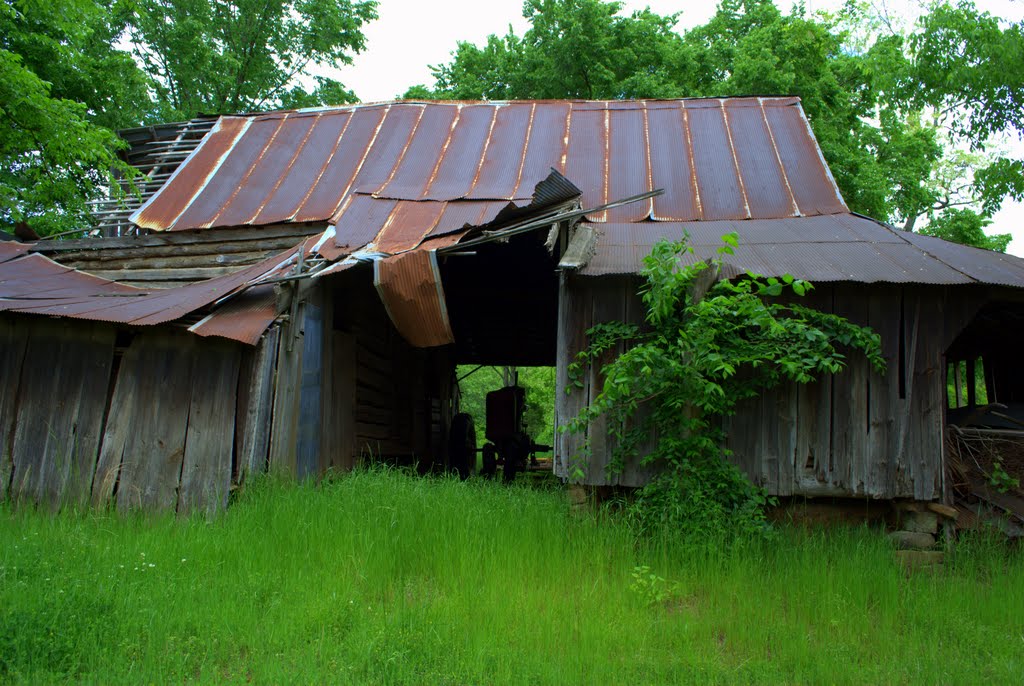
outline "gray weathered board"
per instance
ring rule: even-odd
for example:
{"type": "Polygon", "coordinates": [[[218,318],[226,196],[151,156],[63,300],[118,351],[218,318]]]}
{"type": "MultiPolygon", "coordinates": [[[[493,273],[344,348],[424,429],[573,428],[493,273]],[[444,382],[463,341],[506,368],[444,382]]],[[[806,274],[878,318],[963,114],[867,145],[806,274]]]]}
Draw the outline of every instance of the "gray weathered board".
{"type": "MultiPolygon", "coordinates": [[[[850,353],[845,371],[806,385],[787,384],[743,403],[727,427],[733,463],[772,495],[903,497],[930,499],[941,497],[943,455],[944,351],[968,322],[982,301],[964,292],[951,293],[948,289],[890,285],[836,284],[819,286],[801,303],[870,326],[880,335],[887,368],[885,374],[876,373],[863,355],[850,353]]],[[[591,279],[564,275],[560,297],[557,416],[560,427],[599,391],[601,379],[594,369],[584,377],[583,388],[564,392],[568,385],[566,370],[575,352],[583,348],[587,328],[602,320],[641,321],[638,308],[625,313],[623,303],[635,303],[636,284],[622,277],[591,279]]],[[[613,448],[600,420],[589,427],[587,434],[592,453],[584,470],[586,483],[640,485],[648,476],[631,466],[611,480],[604,473],[613,448]]],[[[556,470],[561,476],[571,476],[573,456],[579,454],[582,437],[559,433],[556,470]]]]}
{"type": "Polygon", "coordinates": [[[15,320],[27,331],[27,341],[17,388],[16,408],[11,446],[12,467],[10,496],[16,500],[36,502],[55,510],[64,505],[80,506],[86,502],[95,464],[106,403],[114,345],[114,330],[110,325],[84,322],[72,325],[56,320],[32,318],[15,320]]]}

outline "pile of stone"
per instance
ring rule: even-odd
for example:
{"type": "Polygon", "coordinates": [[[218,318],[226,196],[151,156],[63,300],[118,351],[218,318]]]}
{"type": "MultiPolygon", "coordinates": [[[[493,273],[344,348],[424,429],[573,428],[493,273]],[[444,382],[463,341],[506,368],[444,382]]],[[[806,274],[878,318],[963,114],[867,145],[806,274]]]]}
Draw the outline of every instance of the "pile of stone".
{"type": "Polygon", "coordinates": [[[888,535],[898,548],[897,557],[906,570],[941,571],[943,562],[944,552],[936,549],[940,530],[946,522],[954,523],[959,513],[955,508],[935,502],[905,501],[894,501],[889,524],[893,530],[888,535]]]}

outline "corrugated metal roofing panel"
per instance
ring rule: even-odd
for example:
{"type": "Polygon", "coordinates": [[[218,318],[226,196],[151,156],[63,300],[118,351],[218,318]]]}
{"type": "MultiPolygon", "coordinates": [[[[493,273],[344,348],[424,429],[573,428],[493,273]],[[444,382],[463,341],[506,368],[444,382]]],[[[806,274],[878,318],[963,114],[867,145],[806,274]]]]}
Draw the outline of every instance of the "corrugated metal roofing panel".
{"type": "Polygon", "coordinates": [[[0,241],[0,263],[19,257],[27,253],[30,247],[29,245],[11,241],[0,241]]]}
{"type": "Polygon", "coordinates": [[[219,212],[241,191],[269,143],[287,119],[286,115],[281,117],[249,119],[249,125],[228,151],[220,164],[191,204],[172,224],[171,230],[179,226],[206,228],[212,225],[219,212]]]}
{"type": "Polygon", "coordinates": [[[469,105],[461,108],[457,124],[453,130],[434,178],[430,183],[423,198],[429,200],[450,200],[464,197],[473,187],[483,155],[497,111],[495,107],[488,105],[469,105]]]}
{"type": "MultiPolygon", "coordinates": [[[[622,162],[608,165],[608,198],[612,200],[629,197],[651,190],[651,179],[647,135],[647,118],[645,108],[620,111],[611,111],[609,119],[609,159],[622,162]]],[[[651,199],[606,210],[606,217],[608,222],[628,222],[641,221],[651,214],[651,199]]]]}
{"type": "Polygon", "coordinates": [[[533,120],[521,171],[519,184],[514,193],[516,198],[527,198],[532,193],[537,182],[546,177],[551,168],[563,169],[562,157],[566,154],[570,107],[568,103],[550,102],[552,103],[538,103],[533,114],[533,120]]]}
{"type": "Polygon", "coordinates": [[[766,103],[765,112],[773,140],[778,151],[790,186],[802,215],[830,214],[848,211],[827,168],[801,108],[770,106],[766,103]]]}
{"type": "Polygon", "coordinates": [[[693,221],[701,218],[697,194],[696,179],[692,162],[692,149],[690,145],[685,109],[678,107],[650,109],[648,113],[648,127],[652,178],[651,187],[664,189],[665,193],[653,199],[653,219],[660,221],[693,221]]]}
{"type": "Polygon", "coordinates": [[[444,210],[445,202],[425,202],[399,201],[385,227],[374,241],[376,250],[392,254],[408,250],[414,249],[421,241],[433,229],[444,210]]]}
{"type": "Polygon", "coordinates": [[[327,192],[332,189],[325,183],[320,183],[323,171],[339,143],[350,117],[356,118],[358,114],[373,115],[376,110],[362,110],[357,114],[339,113],[323,113],[313,118],[313,124],[307,136],[297,145],[290,165],[278,170],[281,179],[263,202],[252,223],[257,225],[289,221],[295,216],[308,196],[316,192],[327,192]]]}
{"type": "Polygon", "coordinates": [[[383,127],[387,110],[379,107],[366,110],[357,110],[349,117],[340,118],[340,121],[331,121],[337,117],[327,117],[321,126],[340,127],[339,137],[333,141],[326,135],[325,140],[331,147],[331,153],[315,182],[311,184],[300,208],[295,213],[293,221],[303,221],[310,217],[333,216],[356,181],[358,175],[368,162],[374,141],[383,127]]]}
{"type": "Polygon", "coordinates": [[[372,241],[387,224],[398,201],[389,199],[378,199],[369,195],[355,194],[350,197],[347,205],[343,207],[337,221],[335,243],[338,247],[355,250],[372,241]]]}
{"type": "Polygon", "coordinates": [[[266,330],[277,316],[275,290],[272,284],[254,287],[234,297],[195,325],[189,327],[189,331],[201,336],[217,336],[239,341],[251,345],[256,345],[266,330]]]}
{"type": "Polygon", "coordinates": [[[948,242],[938,238],[916,234],[906,234],[906,239],[916,247],[941,260],[957,271],[973,279],[986,283],[1014,286],[1020,286],[1024,278],[1024,260],[1013,256],[986,250],[964,246],[948,242]]]}
{"type": "Polygon", "coordinates": [[[532,116],[536,103],[525,104],[496,105],[497,109],[496,117],[476,182],[473,188],[465,197],[469,199],[512,199],[518,186],[529,132],[533,121],[532,116]]]}
{"type": "Polygon", "coordinates": [[[222,117],[206,136],[201,143],[178,168],[160,191],[130,217],[130,221],[141,227],[158,230],[168,229],[202,190],[236,140],[249,124],[249,119],[242,117],[222,117]]]}
{"type": "Polygon", "coordinates": [[[454,105],[441,105],[424,108],[423,115],[397,168],[389,181],[373,193],[380,197],[414,200],[423,197],[426,192],[442,158],[446,146],[453,132],[453,127],[460,109],[454,105]]]}
{"type": "Polygon", "coordinates": [[[796,203],[770,135],[765,117],[757,99],[725,100],[724,111],[748,203],[749,215],[755,219],[793,216],[797,214],[796,203]]]}
{"type": "MultiPolygon", "coordinates": [[[[375,193],[388,181],[403,159],[426,107],[422,105],[405,105],[397,104],[389,107],[381,124],[371,141],[357,141],[356,146],[362,148],[365,160],[356,176],[352,187],[353,191],[365,193],[375,193]]],[[[320,212],[310,212],[308,207],[303,209],[315,215],[320,212]]],[[[343,188],[336,188],[336,193],[340,194],[343,188]]]]}
{"type": "Polygon", "coordinates": [[[876,282],[954,285],[979,282],[1024,287],[1024,259],[963,246],[916,234],[907,234],[881,225],[869,219],[850,215],[829,215],[786,219],[712,222],[608,224],[601,227],[594,257],[579,273],[589,276],[638,272],[655,242],[662,239],[679,240],[686,232],[698,258],[713,258],[724,234],[736,231],[739,235],[739,247],[723,260],[739,273],[747,271],[773,276],[788,274],[811,281],[872,283],[876,282]]]}
{"type": "Polygon", "coordinates": [[[288,178],[291,165],[297,160],[303,144],[318,119],[314,116],[290,116],[282,121],[282,125],[275,138],[269,144],[247,178],[239,185],[238,192],[224,207],[213,221],[211,226],[237,226],[251,223],[264,208],[264,204],[272,195],[279,183],[288,178]]]}
{"type": "MultiPolygon", "coordinates": [[[[586,109],[574,103],[572,112],[570,116],[569,137],[564,175],[583,191],[582,200],[583,207],[595,207],[606,203],[607,157],[607,131],[606,120],[608,113],[606,109],[586,109]]],[[[593,221],[604,221],[604,212],[587,218],[593,221]]]]}
{"type": "Polygon", "coordinates": [[[687,106],[694,165],[701,202],[702,218],[706,220],[743,219],[750,217],[733,149],[733,144],[725,120],[723,107],[707,107],[703,104],[699,107],[687,106]]]}

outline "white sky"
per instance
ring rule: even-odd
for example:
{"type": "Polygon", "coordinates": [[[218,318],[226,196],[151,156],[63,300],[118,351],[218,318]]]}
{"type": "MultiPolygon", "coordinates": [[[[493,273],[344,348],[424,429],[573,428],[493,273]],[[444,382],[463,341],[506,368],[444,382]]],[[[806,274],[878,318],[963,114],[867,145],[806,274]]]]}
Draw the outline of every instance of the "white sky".
{"type": "MultiPolygon", "coordinates": [[[[530,27],[522,15],[522,0],[379,0],[379,19],[364,28],[368,48],[349,65],[332,74],[365,101],[391,100],[400,96],[412,85],[433,83],[429,66],[448,62],[459,40],[482,44],[489,34],[505,34],[510,26],[520,36],[530,27]]],[[[678,31],[705,23],[714,14],[717,4],[715,0],[692,1],[680,0],[624,0],[624,13],[649,7],[656,13],[664,15],[682,11],[678,31]]],[[[1015,236],[1007,252],[1024,257],[1024,205],[1007,200],[989,228],[988,233],[1010,233],[1015,236]]],[[[978,7],[1004,19],[1016,22],[1024,19],[1024,0],[975,0],[978,7]]],[[[912,19],[920,13],[920,3],[906,0],[870,0],[878,6],[886,8],[890,16],[912,19]]],[[[808,11],[835,10],[842,4],[842,0],[805,0],[808,11]]],[[[1011,142],[1014,153],[1024,156],[1024,145],[1020,140],[1011,142]]],[[[788,0],[775,0],[786,12],[791,4],[788,0]]]]}

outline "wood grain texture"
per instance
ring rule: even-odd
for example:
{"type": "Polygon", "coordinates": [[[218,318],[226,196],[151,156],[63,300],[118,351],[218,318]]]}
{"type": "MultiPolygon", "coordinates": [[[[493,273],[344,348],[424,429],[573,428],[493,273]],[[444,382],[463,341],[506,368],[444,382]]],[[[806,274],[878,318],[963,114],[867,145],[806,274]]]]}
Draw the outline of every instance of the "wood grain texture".
{"type": "Polygon", "coordinates": [[[135,371],[131,372],[122,364],[121,374],[132,373],[138,375],[134,401],[134,418],[124,445],[119,485],[117,489],[118,511],[144,510],[158,512],[176,509],[192,390],[195,347],[194,336],[164,329],[140,334],[130,346],[140,348],[135,371]]]}
{"type": "Polygon", "coordinates": [[[235,422],[235,408],[241,352],[239,346],[224,342],[208,342],[196,351],[183,459],[177,502],[177,513],[186,514],[196,511],[211,515],[226,508],[230,489],[235,422]]]}
{"type": "Polygon", "coordinates": [[[55,511],[65,504],[82,505],[86,499],[95,467],[111,366],[113,358],[114,330],[110,325],[83,322],[70,325],[55,320],[39,319],[31,322],[28,345],[23,364],[12,450],[13,466],[11,494],[15,499],[36,502],[55,511]]]}
{"type": "Polygon", "coordinates": [[[0,501],[6,499],[13,469],[13,440],[16,423],[18,393],[22,371],[22,365],[28,341],[28,319],[3,316],[0,320],[0,501]]]}
{"type": "Polygon", "coordinates": [[[240,384],[248,387],[239,394],[240,403],[237,408],[236,435],[238,474],[238,483],[242,484],[253,475],[266,471],[269,451],[275,377],[280,326],[271,326],[252,353],[247,375],[240,378],[240,384]]]}

